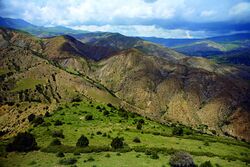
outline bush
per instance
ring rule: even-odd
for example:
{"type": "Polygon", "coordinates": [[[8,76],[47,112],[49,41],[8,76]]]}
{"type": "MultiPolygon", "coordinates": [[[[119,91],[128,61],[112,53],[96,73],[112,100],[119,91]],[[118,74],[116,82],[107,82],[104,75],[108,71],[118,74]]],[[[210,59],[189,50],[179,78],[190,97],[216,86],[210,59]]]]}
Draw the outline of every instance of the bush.
{"type": "Polygon", "coordinates": [[[51,116],[49,112],[47,110],[44,116],[46,117],[50,117],[51,116]]]}
{"type": "Polygon", "coordinates": [[[104,116],[108,116],[109,115],[109,111],[105,110],[103,113],[104,116]]]}
{"type": "Polygon", "coordinates": [[[182,136],[183,135],[183,131],[182,127],[174,127],[173,131],[172,132],[173,136],[174,135],[182,136]]]}
{"type": "Polygon", "coordinates": [[[51,146],[60,145],[61,145],[61,141],[58,139],[53,139],[51,143],[50,144],[51,146]]]}
{"type": "Polygon", "coordinates": [[[24,152],[34,150],[37,148],[37,144],[35,139],[33,135],[27,132],[23,133],[18,133],[16,137],[15,135],[13,142],[7,145],[7,146],[6,150],[9,151],[15,151],[24,152]]]}
{"type": "Polygon", "coordinates": [[[52,137],[55,137],[64,138],[64,135],[62,130],[58,131],[53,131],[52,133],[52,137]]]}
{"type": "Polygon", "coordinates": [[[159,157],[157,153],[156,152],[152,152],[150,158],[153,159],[159,159],[159,157]]]}
{"type": "Polygon", "coordinates": [[[138,143],[140,143],[141,142],[139,138],[137,137],[136,136],[133,140],[133,142],[138,143]]]}
{"type": "Polygon", "coordinates": [[[86,160],[90,162],[95,161],[95,159],[91,156],[86,160]]]}
{"type": "Polygon", "coordinates": [[[110,156],[110,154],[108,152],[105,156],[105,157],[109,158],[110,156]]]}
{"type": "Polygon", "coordinates": [[[42,116],[39,116],[35,117],[32,121],[32,123],[35,125],[33,126],[37,126],[45,122],[44,121],[44,120],[42,116]]]}
{"type": "Polygon", "coordinates": [[[102,135],[102,132],[101,131],[97,131],[96,134],[98,135],[102,135]]]}
{"type": "Polygon", "coordinates": [[[175,153],[175,154],[171,156],[170,161],[170,166],[173,167],[181,167],[179,166],[187,167],[195,167],[195,165],[191,155],[185,152],[179,152],[175,153]]]}
{"type": "Polygon", "coordinates": [[[124,143],[123,142],[124,139],[119,137],[117,137],[113,139],[111,143],[111,147],[115,149],[123,148],[124,143]]]}
{"type": "Polygon", "coordinates": [[[139,130],[143,129],[142,128],[142,124],[140,123],[138,123],[136,128],[139,130]]]}
{"type": "Polygon", "coordinates": [[[59,164],[64,165],[71,165],[76,163],[78,161],[74,158],[63,158],[65,159],[61,159],[59,162],[59,164]]]}
{"type": "Polygon", "coordinates": [[[201,163],[199,167],[213,167],[213,166],[210,161],[206,161],[202,163],[201,163]]]}
{"type": "Polygon", "coordinates": [[[85,120],[93,120],[93,115],[89,114],[85,116],[85,120]]]}
{"type": "Polygon", "coordinates": [[[210,145],[208,141],[205,141],[204,144],[205,146],[209,146],[210,145]]]}
{"type": "Polygon", "coordinates": [[[64,157],[65,156],[63,152],[59,152],[55,155],[58,157],[64,157]]]}
{"type": "Polygon", "coordinates": [[[83,135],[78,139],[78,140],[76,144],[77,147],[87,147],[89,145],[89,141],[88,138],[83,135]]]}
{"type": "Polygon", "coordinates": [[[144,119],[139,119],[138,122],[140,124],[144,124],[145,123],[144,119]]]}
{"type": "Polygon", "coordinates": [[[54,124],[56,126],[58,126],[63,125],[63,122],[59,120],[56,120],[54,124]]]}
{"type": "Polygon", "coordinates": [[[28,117],[28,121],[31,122],[35,119],[36,116],[34,114],[30,114],[28,117]]]}

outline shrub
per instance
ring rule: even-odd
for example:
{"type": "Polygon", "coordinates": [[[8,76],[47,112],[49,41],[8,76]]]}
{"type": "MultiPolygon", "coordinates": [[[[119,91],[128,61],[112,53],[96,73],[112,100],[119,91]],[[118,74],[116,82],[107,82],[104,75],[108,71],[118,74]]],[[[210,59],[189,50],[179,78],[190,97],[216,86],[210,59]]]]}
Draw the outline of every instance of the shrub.
{"type": "Polygon", "coordinates": [[[113,108],[114,106],[110,103],[108,103],[107,106],[113,108]]]}
{"type": "Polygon", "coordinates": [[[181,167],[179,166],[188,167],[195,167],[194,161],[193,160],[190,154],[189,154],[185,152],[179,152],[175,153],[175,154],[171,156],[170,161],[170,163],[169,161],[171,167],[181,167]]]}
{"type": "Polygon", "coordinates": [[[90,162],[95,161],[95,159],[91,156],[86,160],[90,162]]]}
{"type": "Polygon", "coordinates": [[[89,145],[89,141],[88,138],[83,135],[78,139],[78,140],[76,144],[77,147],[87,147],[89,145]]]}
{"type": "Polygon", "coordinates": [[[118,156],[121,156],[121,153],[119,152],[115,154],[118,156]]]}
{"type": "Polygon", "coordinates": [[[35,119],[36,116],[34,114],[30,114],[28,117],[28,121],[31,122],[35,119]]]}
{"type": "Polygon", "coordinates": [[[204,144],[205,146],[209,146],[210,145],[208,141],[205,141],[204,144]]]}
{"type": "Polygon", "coordinates": [[[111,143],[111,147],[115,149],[123,148],[124,143],[123,142],[124,139],[119,137],[117,137],[113,139],[111,143]]]}
{"type": "Polygon", "coordinates": [[[89,114],[85,116],[85,120],[93,120],[93,115],[89,114]]]}
{"type": "Polygon", "coordinates": [[[172,133],[174,135],[182,136],[183,135],[183,131],[182,127],[174,127],[172,133]]]}
{"type": "Polygon", "coordinates": [[[110,156],[110,154],[108,152],[105,156],[105,157],[109,158],[110,156]]]}
{"type": "Polygon", "coordinates": [[[63,125],[63,122],[59,120],[56,120],[54,124],[56,126],[58,126],[63,125]]]}
{"type": "Polygon", "coordinates": [[[105,110],[103,113],[104,116],[108,116],[109,115],[109,111],[105,110]]]}
{"type": "Polygon", "coordinates": [[[152,152],[150,158],[153,159],[159,159],[159,157],[157,153],[156,152],[152,152]]]}
{"type": "Polygon", "coordinates": [[[63,152],[59,152],[55,155],[58,157],[64,157],[65,156],[63,152]]]}
{"type": "Polygon", "coordinates": [[[6,150],[9,151],[15,151],[24,152],[34,150],[37,148],[37,144],[35,139],[33,135],[27,132],[23,133],[18,133],[16,137],[15,135],[13,142],[7,145],[7,146],[6,150]]]}
{"type": "Polygon", "coordinates": [[[64,165],[71,165],[76,163],[78,161],[74,158],[63,158],[65,159],[61,159],[59,162],[59,164],[64,165]]]}
{"type": "Polygon", "coordinates": [[[138,122],[140,124],[144,124],[145,123],[144,119],[139,119],[138,122]]]}
{"type": "Polygon", "coordinates": [[[143,129],[142,128],[142,124],[140,123],[138,123],[136,128],[139,130],[143,129]]]}
{"type": "Polygon", "coordinates": [[[102,132],[101,131],[97,131],[96,134],[98,135],[102,135],[102,132]]]}
{"type": "Polygon", "coordinates": [[[61,145],[61,141],[58,139],[53,139],[51,143],[50,144],[51,146],[60,145],[61,145]]]}
{"type": "Polygon", "coordinates": [[[44,116],[46,117],[50,117],[50,114],[47,110],[44,116]]]}
{"type": "Polygon", "coordinates": [[[199,167],[213,167],[213,166],[210,161],[206,161],[202,163],[201,163],[199,167]]]}
{"type": "Polygon", "coordinates": [[[139,138],[137,137],[136,136],[133,140],[133,142],[138,143],[140,143],[141,142],[139,138]]]}
{"type": "Polygon", "coordinates": [[[76,155],[80,155],[82,154],[78,151],[74,151],[74,153],[72,154],[76,155]]]}
{"type": "Polygon", "coordinates": [[[32,121],[32,122],[34,125],[35,126],[39,125],[45,122],[44,121],[44,120],[42,116],[39,116],[35,117],[32,121]]]}
{"type": "Polygon", "coordinates": [[[58,131],[52,131],[52,137],[55,137],[64,138],[64,135],[62,130],[58,131]]]}

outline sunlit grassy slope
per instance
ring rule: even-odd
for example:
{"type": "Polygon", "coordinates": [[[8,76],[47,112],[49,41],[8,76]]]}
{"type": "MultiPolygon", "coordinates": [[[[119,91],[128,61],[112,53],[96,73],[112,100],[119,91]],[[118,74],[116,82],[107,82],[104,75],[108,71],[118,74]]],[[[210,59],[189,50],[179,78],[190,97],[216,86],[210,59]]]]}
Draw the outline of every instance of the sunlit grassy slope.
{"type": "Polygon", "coordinates": [[[169,166],[169,159],[172,153],[182,150],[191,153],[197,166],[206,161],[210,160],[213,165],[229,167],[246,166],[250,158],[250,151],[249,144],[231,139],[201,134],[187,127],[180,125],[163,125],[139,116],[139,115],[127,112],[109,105],[109,106],[102,104],[85,101],[81,102],[70,103],[63,105],[48,117],[44,117],[46,123],[28,129],[36,138],[40,150],[27,153],[10,153],[1,157],[0,161],[2,166],[12,167],[17,166],[60,166],[59,161],[64,158],[55,157],[57,152],[65,152],[65,158],[73,158],[77,159],[76,166],[99,166],[103,167],[132,166],[140,167],[153,166],[169,166]],[[126,144],[125,148],[120,150],[115,150],[111,149],[110,144],[113,138],[118,136],[123,137],[126,144]],[[50,142],[54,139],[51,134],[55,131],[62,131],[65,137],[60,139],[63,144],[59,146],[50,146],[50,142]],[[77,149],[75,145],[78,139],[83,133],[89,140],[89,148],[77,149]],[[175,126],[182,126],[184,132],[184,136],[176,136],[172,135],[172,131],[175,126]],[[143,118],[145,122],[140,130],[136,129],[137,121],[143,118]],[[159,159],[153,159],[148,152],[155,152],[159,155],[159,159]],[[94,120],[85,120],[85,115],[92,115],[94,120]],[[63,121],[62,125],[56,126],[53,124],[58,120],[63,121]],[[132,142],[135,137],[139,138],[141,142],[139,143],[132,142]],[[75,155],[76,152],[81,154],[75,155]]]}

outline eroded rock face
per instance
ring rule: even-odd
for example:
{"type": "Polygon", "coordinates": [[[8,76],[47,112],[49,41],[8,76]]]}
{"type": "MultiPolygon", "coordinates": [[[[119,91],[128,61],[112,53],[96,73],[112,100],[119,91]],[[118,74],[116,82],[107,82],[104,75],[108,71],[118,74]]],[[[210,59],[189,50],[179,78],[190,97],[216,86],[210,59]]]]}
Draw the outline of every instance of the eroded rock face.
{"type": "Polygon", "coordinates": [[[148,56],[137,50],[133,50],[125,51],[99,63],[100,68],[91,74],[104,85],[115,92],[117,96],[142,109],[142,114],[164,122],[172,121],[194,126],[206,125],[210,129],[214,129],[220,133],[226,133],[230,135],[249,140],[249,134],[245,133],[249,130],[249,105],[249,83],[236,74],[230,71],[238,71],[232,67],[224,66],[219,66],[205,59],[192,60],[184,60],[178,63],[170,62],[163,58],[148,56]],[[190,61],[196,62],[190,65],[190,61]],[[239,122],[238,126],[235,122],[239,122]],[[242,127],[239,124],[244,124],[242,127]]]}

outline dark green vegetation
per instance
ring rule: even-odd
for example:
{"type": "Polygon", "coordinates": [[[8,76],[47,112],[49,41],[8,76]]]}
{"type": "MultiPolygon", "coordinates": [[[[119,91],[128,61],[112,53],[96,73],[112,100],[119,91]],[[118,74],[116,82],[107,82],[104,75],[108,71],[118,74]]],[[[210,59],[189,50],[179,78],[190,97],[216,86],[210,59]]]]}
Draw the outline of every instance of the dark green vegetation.
{"type": "MultiPolygon", "coordinates": [[[[84,101],[80,102],[68,103],[63,105],[51,113],[49,118],[44,115],[44,123],[35,126],[30,122],[29,136],[34,136],[38,146],[40,147],[40,151],[32,151],[26,154],[2,152],[1,161],[1,166],[25,166],[32,164],[41,166],[70,165],[75,164],[79,166],[124,166],[132,164],[138,166],[168,166],[179,162],[200,165],[200,164],[207,165],[209,160],[212,165],[229,166],[244,166],[249,163],[250,154],[249,153],[249,144],[231,139],[203,134],[182,125],[163,125],[142,117],[134,113],[127,112],[121,109],[94,102],[84,101]],[[183,136],[173,135],[174,130],[180,127],[183,129],[183,136]],[[137,124],[139,122],[143,123],[143,130],[137,130],[137,124]],[[90,121],[84,118],[89,114],[93,115],[94,119],[90,121]],[[57,127],[53,123],[58,120],[65,123],[57,127]],[[103,111],[109,111],[109,115],[103,115],[103,111]],[[210,142],[208,146],[203,145],[206,142],[210,142]],[[179,151],[184,151],[190,154],[179,152],[179,151]],[[127,115],[125,118],[119,115],[127,115]],[[189,154],[193,157],[192,161],[189,154]]],[[[6,140],[1,143],[2,151],[12,140],[6,140]]]]}
{"type": "Polygon", "coordinates": [[[225,36],[216,37],[201,39],[175,39],[153,38],[143,38],[143,39],[160,44],[164,46],[169,47],[177,51],[187,55],[194,56],[199,56],[211,58],[215,59],[218,63],[229,64],[241,64],[249,66],[250,64],[250,57],[249,53],[250,45],[250,34],[248,33],[243,33],[241,34],[237,34],[225,36]]]}

